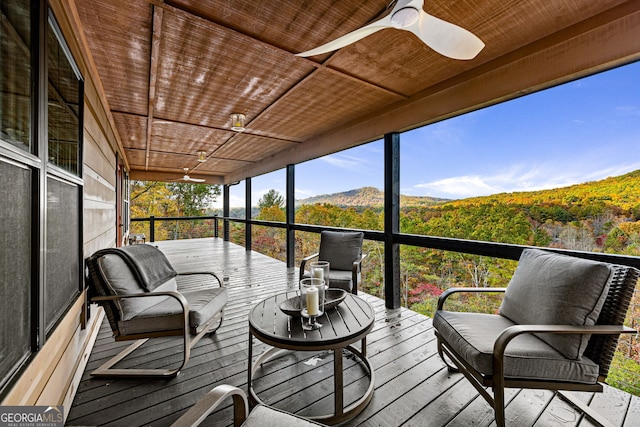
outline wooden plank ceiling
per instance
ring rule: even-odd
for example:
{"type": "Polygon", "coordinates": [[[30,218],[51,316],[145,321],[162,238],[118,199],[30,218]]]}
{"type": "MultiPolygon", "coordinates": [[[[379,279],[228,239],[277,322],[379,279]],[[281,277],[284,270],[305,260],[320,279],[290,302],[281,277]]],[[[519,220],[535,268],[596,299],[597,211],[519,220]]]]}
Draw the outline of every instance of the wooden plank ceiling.
{"type": "Polygon", "coordinates": [[[472,31],[487,45],[475,59],[464,61],[454,60],[435,53],[411,33],[393,29],[382,30],[335,52],[308,58],[294,56],[356,29],[388,13],[388,0],[264,0],[75,0],[75,4],[133,179],[167,179],[182,177],[184,168],[190,168],[192,176],[204,178],[210,183],[229,183],[380,138],[387,132],[406,130],[640,58],[640,0],[426,0],[424,11],[472,31]],[[248,119],[245,133],[231,131],[230,113],[244,113],[248,119]],[[198,163],[195,152],[205,150],[207,162],[198,163]]]}

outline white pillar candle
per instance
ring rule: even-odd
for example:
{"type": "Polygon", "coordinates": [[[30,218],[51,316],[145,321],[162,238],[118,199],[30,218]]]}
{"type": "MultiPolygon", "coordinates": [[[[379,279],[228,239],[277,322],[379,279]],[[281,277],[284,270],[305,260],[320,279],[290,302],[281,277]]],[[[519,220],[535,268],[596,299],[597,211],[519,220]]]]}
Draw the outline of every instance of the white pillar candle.
{"type": "Polygon", "coordinates": [[[312,278],[316,278],[319,279],[324,280],[324,270],[321,268],[317,268],[317,267],[312,269],[312,278]]]}
{"type": "Polygon", "coordinates": [[[319,295],[317,287],[310,287],[307,291],[306,297],[307,311],[308,315],[313,316],[318,315],[319,307],[319,295]]]}

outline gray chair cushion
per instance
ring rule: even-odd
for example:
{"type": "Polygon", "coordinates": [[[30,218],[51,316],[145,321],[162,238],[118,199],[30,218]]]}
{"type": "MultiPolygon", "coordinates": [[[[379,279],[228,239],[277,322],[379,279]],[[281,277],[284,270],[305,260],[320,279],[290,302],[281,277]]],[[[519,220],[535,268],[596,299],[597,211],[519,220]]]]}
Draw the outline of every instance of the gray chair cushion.
{"type": "Polygon", "coordinates": [[[321,234],[321,240],[318,260],[329,261],[331,270],[351,270],[354,262],[362,255],[362,246],[364,235],[362,232],[346,232],[324,231],[321,234]]]}
{"type": "MultiPolygon", "coordinates": [[[[523,334],[513,339],[509,344],[505,353],[504,375],[508,377],[557,381],[566,381],[590,384],[597,383],[599,368],[597,364],[585,357],[580,360],[568,359],[548,344],[533,334],[523,334]]],[[[503,330],[516,323],[499,315],[437,311],[433,320],[433,325],[448,345],[482,374],[493,375],[493,344],[503,330]]]]}
{"type": "MultiPolygon", "coordinates": [[[[127,321],[119,321],[118,324],[121,334],[128,335],[139,333],[147,333],[162,330],[177,330],[182,328],[182,312],[181,307],[177,300],[171,297],[166,297],[166,299],[142,312],[134,318],[127,321]]],[[[208,288],[182,292],[189,305],[189,327],[197,331],[199,326],[211,319],[224,307],[228,300],[228,292],[226,288],[212,287],[208,288]]]]}
{"type": "Polygon", "coordinates": [[[168,280],[176,276],[177,274],[164,254],[157,247],[145,244],[142,245],[135,245],[116,248],[108,248],[97,251],[92,257],[97,257],[109,254],[117,255],[122,258],[131,270],[139,285],[149,293],[168,280]]]}
{"type": "MultiPolygon", "coordinates": [[[[351,270],[347,271],[343,270],[330,270],[328,275],[329,279],[329,288],[337,288],[345,290],[351,292],[353,284],[352,283],[352,274],[351,270]]],[[[310,273],[308,272],[303,273],[303,278],[310,278],[310,273]]],[[[357,279],[360,280],[360,272],[358,272],[357,279]]]]}
{"type": "Polygon", "coordinates": [[[242,425],[244,427],[263,427],[267,426],[280,427],[302,427],[325,426],[323,425],[294,415],[280,410],[262,405],[258,405],[253,409],[248,417],[242,425]]]}
{"type": "MultiPolygon", "coordinates": [[[[98,265],[102,272],[108,287],[112,295],[124,295],[140,293],[147,293],[139,284],[136,278],[129,267],[120,256],[113,254],[105,254],[98,259],[98,265]]],[[[117,301],[115,303],[120,313],[120,320],[129,320],[151,307],[165,300],[167,297],[160,296],[158,297],[128,298],[117,301]]],[[[175,278],[171,278],[161,285],[156,287],[155,291],[177,291],[177,284],[175,278]]]]}
{"type": "MultiPolygon", "coordinates": [[[[611,272],[608,264],[557,254],[536,249],[524,249],[515,272],[507,288],[499,313],[520,324],[595,325],[608,291],[608,282],[611,272]]],[[[589,335],[538,334],[538,337],[546,342],[568,358],[579,359],[588,345],[589,335]]]]}
{"type": "Polygon", "coordinates": [[[189,317],[190,327],[194,329],[198,328],[212,318],[223,309],[228,301],[228,292],[227,288],[214,287],[206,289],[201,289],[190,291],[183,291],[182,294],[189,303],[190,310],[189,317]]]}

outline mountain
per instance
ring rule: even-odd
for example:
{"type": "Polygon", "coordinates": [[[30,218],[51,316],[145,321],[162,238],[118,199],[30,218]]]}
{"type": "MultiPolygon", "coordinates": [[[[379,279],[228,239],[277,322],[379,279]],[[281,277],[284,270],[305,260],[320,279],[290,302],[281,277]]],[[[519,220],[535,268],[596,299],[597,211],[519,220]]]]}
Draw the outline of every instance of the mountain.
{"type": "Polygon", "coordinates": [[[602,203],[617,206],[624,210],[636,208],[640,205],[640,169],[620,176],[610,177],[597,181],[592,181],[554,189],[523,192],[501,193],[488,196],[462,199],[448,202],[446,206],[459,206],[495,203],[530,205],[550,204],[565,205],[586,205],[602,203]]]}
{"type": "MultiPolygon", "coordinates": [[[[596,204],[604,204],[617,206],[623,210],[636,209],[640,208],[640,169],[623,175],[603,179],[564,187],[546,190],[522,192],[503,193],[486,196],[454,200],[431,197],[422,197],[401,195],[401,206],[406,207],[429,207],[438,206],[449,207],[498,203],[508,204],[533,205],[552,204],[570,206],[584,206],[596,204]]],[[[328,194],[296,200],[296,207],[305,204],[329,204],[341,207],[382,207],[384,203],[384,193],[376,188],[372,187],[365,187],[338,193],[328,194]]]]}
{"type": "MultiPolygon", "coordinates": [[[[357,189],[351,190],[344,192],[321,195],[303,199],[296,200],[296,207],[306,204],[329,204],[341,207],[382,207],[384,204],[384,193],[374,187],[365,187],[357,189]]],[[[439,198],[401,195],[401,206],[413,206],[417,207],[424,206],[431,206],[449,201],[448,200],[439,198]]]]}

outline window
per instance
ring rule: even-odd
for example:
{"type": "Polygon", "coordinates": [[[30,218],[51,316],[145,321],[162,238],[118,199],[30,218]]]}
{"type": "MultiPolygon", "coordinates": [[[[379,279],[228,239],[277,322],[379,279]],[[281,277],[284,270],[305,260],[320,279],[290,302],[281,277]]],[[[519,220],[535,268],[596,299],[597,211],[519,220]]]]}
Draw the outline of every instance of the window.
{"type": "Polygon", "coordinates": [[[83,81],[52,14],[45,20],[46,1],[4,0],[0,4],[0,168],[0,295],[0,401],[12,378],[17,377],[33,353],[41,349],[50,334],[78,297],[82,283],[82,141],[83,81]],[[37,42],[45,38],[47,42],[43,46],[37,42]]]}
{"type": "Polygon", "coordinates": [[[14,146],[26,151],[32,151],[31,136],[31,57],[30,1],[26,0],[20,1],[4,1],[0,3],[0,16],[2,23],[0,27],[0,58],[2,58],[2,64],[0,72],[0,139],[14,146]]]}
{"type": "Polygon", "coordinates": [[[53,164],[79,177],[81,161],[79,144],[81,131],[79,124],[81,120],[81,81],[75,67],[70,60],[71,56],[66,47],[53,17],[50,16],[47,37],[48,110],[48,161],[53,164]]]}

